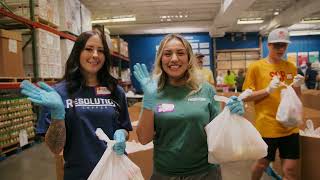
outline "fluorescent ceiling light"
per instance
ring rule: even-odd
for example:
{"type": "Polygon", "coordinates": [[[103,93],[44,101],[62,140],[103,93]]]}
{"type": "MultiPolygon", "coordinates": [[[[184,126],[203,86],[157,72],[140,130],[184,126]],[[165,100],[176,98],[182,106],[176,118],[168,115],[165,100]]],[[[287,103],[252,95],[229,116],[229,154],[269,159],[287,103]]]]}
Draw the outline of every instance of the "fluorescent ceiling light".
{"type": "Polygon", "coordinates": [[[303,18],[300,23],[320,23],[320,18],[303,18]]]}
{"type": "Polygon", "coordinates": [[[97,19],[92,21],[93,24],[104,23],[108,23],[121,22],[136,21],[136,17],[133,15],[126,15],[122,16],[116,16],[106,19],[97,19]]]}
{"type": "Polygon", "coordinates": [[[313,35],[320,35],[320,30],[303,30],[299,31],[291,31],[289,32],[290,36],[298,36],[313,35]]]}
{"type": "Polygon", "coordinates": [[[240,18],[242,19],[238,19],[237,24],[256,24],[263,23],[264,20],[261,18],[240,18]]]}
{"type": "Polygon", "coordinates": [[[172,27],[168,28],[157,28],[147,29],[143,30],[143,33],[146,34],[159,34],[176,33],[185,33],[202,32],[207,32],[207,30],[206,28],[190,27],[172,27]]]}

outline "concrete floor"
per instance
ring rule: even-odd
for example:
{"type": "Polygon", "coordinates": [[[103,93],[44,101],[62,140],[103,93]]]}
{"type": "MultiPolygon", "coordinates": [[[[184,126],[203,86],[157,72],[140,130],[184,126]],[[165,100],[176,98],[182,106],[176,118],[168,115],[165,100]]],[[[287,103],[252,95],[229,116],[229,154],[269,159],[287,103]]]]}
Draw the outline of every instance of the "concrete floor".
{"type": "MultiPolygon", "coordinates": [[[[56,180],[55,160],[53,155],[46,146],[44,142],[39,144],[36,144],[26,149],[19,153],[10,156],[4,160],[0,161],[0,179],[3,180],[56,180]]],[[[252,161],[245,161],[247,162],[234,163],[226,164],[222,166],[222,172],[223,180],[250,180],[250,168],[252,164],[252,161]]],[[[272,180],[265,173],[262,180],[272,180]]]]}
{"type": "Polygon", "coordinates": [[[12,155],[8,157],[4,160],[0,161],[0,179],[3,180],[56,180],[55,160],[53,155],[46,146],[44,142],[39,144],[36,144],[26,149],[19,153],[12,155]]]}

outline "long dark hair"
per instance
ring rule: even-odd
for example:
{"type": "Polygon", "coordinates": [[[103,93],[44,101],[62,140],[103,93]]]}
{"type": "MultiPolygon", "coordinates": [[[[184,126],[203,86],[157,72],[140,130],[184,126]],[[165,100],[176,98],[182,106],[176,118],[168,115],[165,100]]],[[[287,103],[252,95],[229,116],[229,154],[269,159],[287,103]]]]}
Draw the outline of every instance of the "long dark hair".
{"type": "Polygon", "coordinates": [[[97,31],[88,31],[81,33],[75,42],[69,57],[66,63],[66,67],[65,72],[63,79],[67,84],[67,89],[69,97],[74,98],[74,95],[81,87],[86,85],[86,80],[81,72],[80,61],[80,54],[84,49],[87,42],[89,38],[95,35],[98,35],[102,41],[105,59],[105,61],[103,65],[97,74],[97,78],[100,86],[105,86],[111,91],[111,95],[116,102],[119,103],[118,98],[115,93],[116,93],[116,87],[118,83],[117,79],[111,76],[110,72],[109,72],[111,64],[111,57],[110,53],[109,48],[106,41],[105,35],[97,31]]]}

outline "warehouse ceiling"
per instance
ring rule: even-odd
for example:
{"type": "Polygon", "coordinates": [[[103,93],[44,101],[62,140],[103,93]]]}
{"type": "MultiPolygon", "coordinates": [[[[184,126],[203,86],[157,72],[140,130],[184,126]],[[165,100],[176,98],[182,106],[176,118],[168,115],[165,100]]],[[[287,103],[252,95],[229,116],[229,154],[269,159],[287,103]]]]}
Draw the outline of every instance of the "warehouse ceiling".
{"type": "Polygon", "coordinates": [[[136,21],[126,22],[122,22],[104,23],[103,25],[108,28],[111,34],[148,34],[169,33],[180,32],[178,33],[197,32],[210,32],[210,36],[222,36],[227,32],[259,32],[264,35],[274,28],[281,26],[289,27],[291,31],[296,30],[320,30],[320,23],[314,24],[304,24],[298,23],[304,18],[320,18],[320,0],[115,0],[80,0],[91,10],[93,20],[110,18],[120,16],[135,16],[136,21]],[[262,24],[241,25],[237,24],[238,19],[242,19],[255,18],[259,18],[264,20],[262,24]]]}

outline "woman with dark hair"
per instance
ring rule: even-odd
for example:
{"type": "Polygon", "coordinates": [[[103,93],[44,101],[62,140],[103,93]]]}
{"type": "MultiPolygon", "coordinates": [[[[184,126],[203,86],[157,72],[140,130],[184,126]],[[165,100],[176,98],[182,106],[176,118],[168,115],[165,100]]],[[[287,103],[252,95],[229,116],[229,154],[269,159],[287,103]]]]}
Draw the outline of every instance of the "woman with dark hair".
{"type": "Polygon", "coordinates": [[[53,88],[42,82],[38,82],[39,88],[27,81],[21,83],[22,94],[28,96],[31,101],[44,107],[38,123],[38,132],[46,133],[45,140],[49,148],[54,154],[58,154],[63,150],[65,163],[64,168],[64,180],[87,179],[105,151],[107,144],[96,137],[95,130],[100,127],[107,134],[110,139],[115,139],[117,143],[113,146],[113,150],[119,155],[124,154],[125,147],[125,143],[128,133],[132,128],[129,118],[125,94],[122,88],[117,85],[117,80],[110,75],[109,71],[111,58],[107,44],[104,35],[97,31],[88,31],[83,33],[77,38],[66,64],[65,74],[62,80],[53,88]]]}

